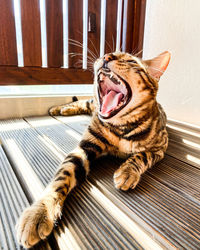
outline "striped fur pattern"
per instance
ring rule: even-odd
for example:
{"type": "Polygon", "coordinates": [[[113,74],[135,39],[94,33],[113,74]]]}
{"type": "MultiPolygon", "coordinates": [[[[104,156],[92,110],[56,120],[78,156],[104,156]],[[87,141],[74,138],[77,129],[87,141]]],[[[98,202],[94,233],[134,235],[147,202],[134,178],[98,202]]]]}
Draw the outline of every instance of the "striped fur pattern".
{"type": "Polygon", "coordinates": [[[93,114],[91,122],[77,148],[67,156],[55,175],[55,177],[46,189],[41,199],[25,210],[20,219],[17,228],[17,234],[19,242],[25,247],[29,248],[49,235],[53,228],[54,223],[61,214],[61,210],[64,202],[69,192],[77,185],[81,184],[86,178],[90,170],[90,162],[105,154],[110,154],[127,159],[114,174],[114,184],[117,189],[126,190],[135,188],[144,172],[163,158],[168,144],[168,137],[166,129],[166,116],[161,106],[157,103],[156,98],[158,87],[158,78],[151,75],[147,70],[147,64],[141,60],[126,53],[113,53],[99,59],[95,63],[94,68],[95,76],[94,74],[95,94],[94,99],[90,100],[81,100],[73,99],[72,103],[51,108],[49,112],[52,115],[62,115],[93,114]],[[98,98],[98,72],[102,70],[114,72],[130,85],[130,89],[132,94],[124,108],[111,117],[107,118],[100,115],[100,101],[98,98]]]}

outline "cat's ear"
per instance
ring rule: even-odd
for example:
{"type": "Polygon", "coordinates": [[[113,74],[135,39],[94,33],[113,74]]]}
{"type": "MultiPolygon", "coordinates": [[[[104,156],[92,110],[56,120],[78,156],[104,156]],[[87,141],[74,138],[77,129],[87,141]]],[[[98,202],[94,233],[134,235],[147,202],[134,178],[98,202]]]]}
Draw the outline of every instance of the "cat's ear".
{"type": "Polygon", "coordinates": [[[147,67],[147,70],[150,75],[151,76],[156,79],[159,80],[162,75],[166,69],[169,63],[171,55],[167,50],[156,57],[150,60],[145,60],[144,62],[147,67]]]}

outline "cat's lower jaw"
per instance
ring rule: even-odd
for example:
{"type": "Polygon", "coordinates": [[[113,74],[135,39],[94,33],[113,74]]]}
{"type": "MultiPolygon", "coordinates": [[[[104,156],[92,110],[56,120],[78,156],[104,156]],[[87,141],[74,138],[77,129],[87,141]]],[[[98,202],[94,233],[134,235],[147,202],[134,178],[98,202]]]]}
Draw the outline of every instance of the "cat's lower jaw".
{"type": "Polygon", "coordinates": [[[51,202],[48,197],[48,199],[47,200],[43,199],[36,202],[31,206],[24,211],[21,216],[16,226],[18,243],[19,242],[24,248],[29,248],[36,244],[41,240],[43,240],[52,232],[54,225],[54,224],[56,217],[58,217],[61,212],[61,208],[59,205],[55,206],[55,204],[50,204],[51,202]]]}
{"type": "Polygon", "coordinates": [[[122,189],[120,190],[126,191],[129,189],[134,189],[138,183],[140,179],[141,174],[137,172],[132,168],[130,166],[126,166],[126,165],[121,167],[117,170],[116,170],[113,177],[115,186],[118,189],[122,189]]]}

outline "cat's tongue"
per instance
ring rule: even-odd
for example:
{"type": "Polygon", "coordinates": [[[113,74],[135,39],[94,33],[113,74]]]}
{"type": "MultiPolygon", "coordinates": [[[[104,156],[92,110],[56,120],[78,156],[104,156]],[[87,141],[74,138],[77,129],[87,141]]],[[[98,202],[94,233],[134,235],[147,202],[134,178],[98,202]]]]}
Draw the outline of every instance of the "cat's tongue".
{"type": "Polygon", "coordinates": [[[101,114],[105,116],[111,112],[111,111],[115,109],[120,102],[123,97],[123,94],[122,93],[118,93],[113,90],[111,90],[110,92],[103,97],[101,109],[101,114]]]}

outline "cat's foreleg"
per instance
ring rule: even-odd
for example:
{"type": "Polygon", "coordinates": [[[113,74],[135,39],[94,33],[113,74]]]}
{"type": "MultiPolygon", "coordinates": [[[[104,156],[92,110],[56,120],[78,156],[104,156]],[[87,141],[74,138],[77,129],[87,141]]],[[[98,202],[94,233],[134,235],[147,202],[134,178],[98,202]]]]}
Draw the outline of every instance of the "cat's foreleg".
{"type": "Polygon", "coordinates": [[[95,106],[93,100],[94,99],[89,99],[91,100],[80,100],[74,101],[70,103],[58,106],[55,106],[51,108],[50,107],[49,114],[53,116],[55,115],[59,115],[68,116],[75,115],[86,114],[91,115],[95,108],[95,106]]]}
{"type": "Polygon", "coordinates": [[[78,147],[71,153],[67,156],[62,164],[58,170],[52,182],[48,185],[43,194],[41,198],[23,212],[21,216],[17,225],[17,237],[20,244],[27,248],[28,248],[34,245],[42,239],[45,239],[51,232],[53,228],[55,222],[61,215],[63,204],[67,196],[72,189],[77,185],[84,181],[87,176],[89,172],[89,166],[91,161],[98,157],[103,153],[104,147],[103,143],[99,142],[95,142],[95,138],[90,137],[91,141],[86,139],[81,141],[78,147]]]}
{"type": "Polygon", "coordinates": [[[148,169],[152,167],[155,163],[161,160],[164,156],[164,152],[161,150],[162,151],[151,152],[147,152],[149,151],[137,153],[131,156],[121,165],[119,169],[115,171],[114,176],[114,182],[116,189],[120,189],[125,191],[129,189],[134,189],[140,180],[141,175],[148,169]]]}

